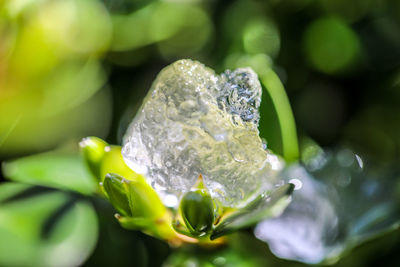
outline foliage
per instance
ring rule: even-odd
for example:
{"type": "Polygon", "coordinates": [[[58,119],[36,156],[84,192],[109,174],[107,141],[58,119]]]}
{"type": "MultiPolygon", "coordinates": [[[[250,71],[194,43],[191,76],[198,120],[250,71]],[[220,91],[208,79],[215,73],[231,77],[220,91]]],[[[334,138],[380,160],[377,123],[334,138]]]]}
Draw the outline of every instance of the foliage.
{"type": "MultiPolygon", "coordinates": [[[[314,230],[303,234],[310,236],[322,224],[300,227],[302,217],[318,197],[330,201],[340,224],[339,234],[326,240],[332,257],[323,263],[338,266],[398,266],[400,189],[399,180],[400,118],[400,38],[400,3],[393,0],[374,1],[370,0],[226,1],[42,0],[5,0],[0,2],[0,159],[2,166],[0,181],[0,266],[11,266],[133,266],[304,266],[303,263],[280,259],[273,255],[266,244],[253,237],[252,226],[263,218],[283,214],[266,225],[278,222],[290,236],[290,241],[296,241],[296,231],[314,230]],[[303,192],[288,185],[262,196],[241,210],[224,210],[212,205],[205,189],[189,194],[177,213],[167,210],[145,179],[128,168],[122,158],[118,144],[156,74],[167,64],[181,58],[197,59],[219,71],[250,65],[258,74],[264,90],[261,108],[260,133],[267,147],[287,161],[286,182],[296,179],[303,183],[303,192]],[[348,158],[349,152],[362,158],[365,165],[363,171],[348,169],[357,162],[348,158]],[[317,182],[317,195],[304,194],[309,177],[317,182]],[[204,234],[208,239],[200,245],[188,245],[204,234]],[[303,214],[293,213],[295,203],[303,203],[303,214]],[[301,170],[303,175],[293,174],[289,170],[301,170]],[[80,139],[81,155],[76,148],[80,139]],[[282,219],[296,217],[296,222],[282,219]],[[210,243],[209,237],[218,239],[210,243]],[[307,205],[302,201],[312,199],[307,205]],[[179,235],[176,230],[189,236],[179,235]]],[[[317,214],[313,223],[329,218],[326,212],[317,214]]],[[[276,253],[273,241],[269,240],[270,249],[276,253]]]]}

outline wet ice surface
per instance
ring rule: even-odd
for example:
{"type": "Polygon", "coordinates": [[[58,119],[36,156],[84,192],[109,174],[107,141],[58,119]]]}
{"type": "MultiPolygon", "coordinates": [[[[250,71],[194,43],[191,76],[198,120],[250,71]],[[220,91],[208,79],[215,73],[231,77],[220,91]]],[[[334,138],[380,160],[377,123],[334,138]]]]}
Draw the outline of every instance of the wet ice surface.
{"type": "Polygon", "coordinates": [[[226,71],[220,75],[198,62],[190,60],[180,60],[163,69],[154,82],[142,106],[125,135],[122,153],[126,162],[134,171],[144,174],[152,185],[161,196],[166,205],[175,206],[182,194],[189,191],[201,173],[212,196],[226,206],[241,207],[245,205],[261,192],[271,189],[277,184],[276,172],[281,165],[277,157],[265,150],[258,131],[259,111],[261,96],[261,87],[256,74],[249,68],[226,71]]]}
{"type": "Polygon", "coordinates": [[[345,149],[332,153],[321,153],[309,161],[305,166],[295,165],[286,170],[283,175],[288,180],[294,180],[299,185],[300,189],[294,192],[292,202],[280,217],[262,222],[255,228],[255,234],[258,238],[267,242],[272,252],[279,257],[311,263],[318,263],[325,260],[335,260],[344,250],[380,233],[399,223],[400,214],[396,202],[396,185],[391,183],[390,179],[395,178],[393,168],[385,167],[374,167],[364,163],[362,158],[349,150],[345,149]]]}

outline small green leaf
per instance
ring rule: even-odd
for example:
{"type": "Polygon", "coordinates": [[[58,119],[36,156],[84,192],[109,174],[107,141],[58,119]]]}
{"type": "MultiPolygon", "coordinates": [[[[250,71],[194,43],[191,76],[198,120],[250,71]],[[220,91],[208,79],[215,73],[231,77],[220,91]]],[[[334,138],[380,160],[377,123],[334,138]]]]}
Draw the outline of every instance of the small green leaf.
{"type": "Polygon", "coordinates": [[[79,154],[69,154],[58,152],[50,152],[21,158],[3,164],[3,172],[5,177],[11,180],[25,183],[33,185],[41,185],[66,190],[75,191],[87,195],[91,194],[96,191],[97,185],[83,164],[79,154]]]}
{"type": "Polygon", "coordinates": [[[273,191],[270,195],[265,194],[261,195],[244,208],[237,211],[222,220],[214,230],[210,238],[212,240],[235,231],[252,225],[266,218],[279,216],[284,210],[290,202],[290,196],[293,191],[294,187],[292,184],[286,184],[273,191]]]}
{"type": "Polygon", "coordinates": [[[93,250],[97,241],[98,226],[95,211],[89,203],[76,195],[49,189],[44,190],[40,187],[35,187],[13,183],[2,183],[0,189],[0,266],[76,266],[81,265],[93,250]]]}

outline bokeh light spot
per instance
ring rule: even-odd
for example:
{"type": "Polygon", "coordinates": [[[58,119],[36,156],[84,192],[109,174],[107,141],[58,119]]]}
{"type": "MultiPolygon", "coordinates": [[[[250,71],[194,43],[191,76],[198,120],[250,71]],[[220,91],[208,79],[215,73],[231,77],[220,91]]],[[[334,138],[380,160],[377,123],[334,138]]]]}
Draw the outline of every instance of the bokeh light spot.
{"type": "Polygon", "coordinates": [[[274,57],[278,54],[280,47],[280,39],[279,32],[274,23],[265,19],[257,19],[249,21],[246,26],[244,30],[243,38],[243,42],[244,48],[247,53],[254,54],[263,53],[267,54],[272,57],[274,57]]]}
{"type": "Polygon", "coordinates": [[[340,19],[331,17],[324,17],[311,23],[305,32],[304,39],[304,47],[306,56],[313,67],[319,71],[329,74],[336,73],[345,70],[354,64],[360,52],[360,45],[358,37],[354,31],[340,19]]]}

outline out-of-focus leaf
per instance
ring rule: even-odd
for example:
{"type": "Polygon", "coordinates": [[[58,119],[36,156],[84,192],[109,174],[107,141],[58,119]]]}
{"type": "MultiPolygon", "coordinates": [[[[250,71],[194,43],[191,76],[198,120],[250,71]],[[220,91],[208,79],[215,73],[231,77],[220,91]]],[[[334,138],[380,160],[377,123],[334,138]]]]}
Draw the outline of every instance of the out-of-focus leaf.
{"type": "Polygon", "coordinates": [[[77,61],[60,64],[48,73],[46,77],[38,87],[41,88],[43,96],[38,111],[41,116],[47,117],[73,109],[84,103],[100,90],[105,83],[106,75],[100,64],[95,60],[89,60],[85,61],[77,61]]]}
{"type": "Polygon", "coordinates": [[[69,190],[76,191],[80,193],[88,195],[96,191],[96,184],[92,176],[88,172],[79,154],[70,154],[51,152],[26,157],[4,163],[3,168],[4,176],[14,181],[37,185],[47,186],[65,190],[69,190]]]}
{"type": "Polygon", "coordinates": [[[232,266],[239,267],[252,267],[269,266],[269,259],[265,257],[265,253],[266,245],[252,237],[246,234],[233,234],[235,235],[229,236],[228,245],[223,247],[212,250],[206,248],[206,249],[196,246],[188,246],[173,252],[163,266],[166,267],[185,267],[189,266],[204,267],[228,267],[232,266]]]}
{"type": "MultiPolygon", "coordinates": [[[[71,109],[54,114],[52,110],[47,110],[47,116],[39,116],[39,112],[42,93],[38,93],[31,83],[30,88],[32,90],[23,92],[19,96],[8,98],[0,98],[0,114],[6,114],[6,116],[1,116],[0,122],[1,142],[0,155],[4,158],[8,158],[13,155],[23,154],[30,152],[44,151],[63,143],[67,140],[77,139],[90,133],[98,136],[102,136],[106,135],[111,119],[111,96],[108,88],[101,90],[87,101],[71,109]]],[[[16,91],[15,87],[7,88],[12,92],[16,91]]]]}
{"type": "MultiPolygon", "coordinates": [[[[174,13],[177,13],[172,16],[175,20],[175,24],[177,24],[177,32],[167,39],[160,41],[157,45],[161,54],[164,58],[189,57],[202,49],[208,42],[213,32],[213,26],[207,13],[201,8],[195,5],[179,5],[178,8],[173,6],[174,13]],[[186,23],[182,24],[183,20],[186,23]]],[[[158,19],[158,23],[162,24],[163,22],[158,19]]],[[[160,32],[165,32],[165,30],[160,32]]]]}
{"type": "Polygon", "coordinates": [[[314,157],[306,158],[305,166],[299,165],[292,165],[282,175],[290,182],[294,183],[298,190],[293,192],[293,201],[280,217],[261,222],[255,229],[255,235],[268,243],[272,252],[279,257],[309,263],[334,263],[347,252],[366,241],[398,228],[400,221],[400,212],[396,197],[396,185],[390,180],[398,175],[398,166],[385,167],[373,166],[371,161],[367,161],[348,149],[344,149],[331,153],[318,149],[312,148],[315,152],[314,157]]]}
{"type": "Polygon", "coordinates": [[[181,52],[182,53],[188,49],[195,49],[201,48],[208,39],[211,32],[211,26],[207,14],[197,5],[168,2],[154,2],[143,7],[127,15],[114,15],[112,19],[114,27],[113,38],[111,50],[116,51],[120,51],[136,49],[151,44],[167,40],[172,37],[176,37],[174,43],[177,47],[187,44],[181,52]],[[197,36],[193,35],[193,37],[191,32],[187,33],[187,29],[197,30],[197,36]]]}
{"type": "Polygon", "coordinates": [[[83,135],[94,134],[102,137],[107,130],[111,115],[110,108],[111,100],[104,85],[107,74],[99,63],[99,59],[108,48],[112,27],[109,14],[101,2],[89,0],[50,1],[46,0],[4,0],[0,6],[1,11],[0,26],[1,45],[0,50],[0,113],[5,115],[0,118],[0,154],[6,158],[11,156],[36,151],[43,151],[69,139],[78,138],[83,135]]]}
{"type": "Polygon", "coordinates": [[[235,231],[245,227],[250,226],[254,224],[263,219],[268,218],[279,216],[287,206],[290,202],[290,194],[292,193],[294,186],[291,184],[285,184],[274,191],[270,194],[264,194],[259,197],[247,206],[241,209],[224,219],[215,229],[210,237],[212,240],[221,236],[235,231]]]}
{"type": "Polygon", "coordinates": [[[3,183],[0,188],[0,266],[78,266],[90,255],[96,243],[98,227],[96,215],[92,207],[88,202],[81,200],[74,195],[54,190],[12,183],[3,183]]]}

